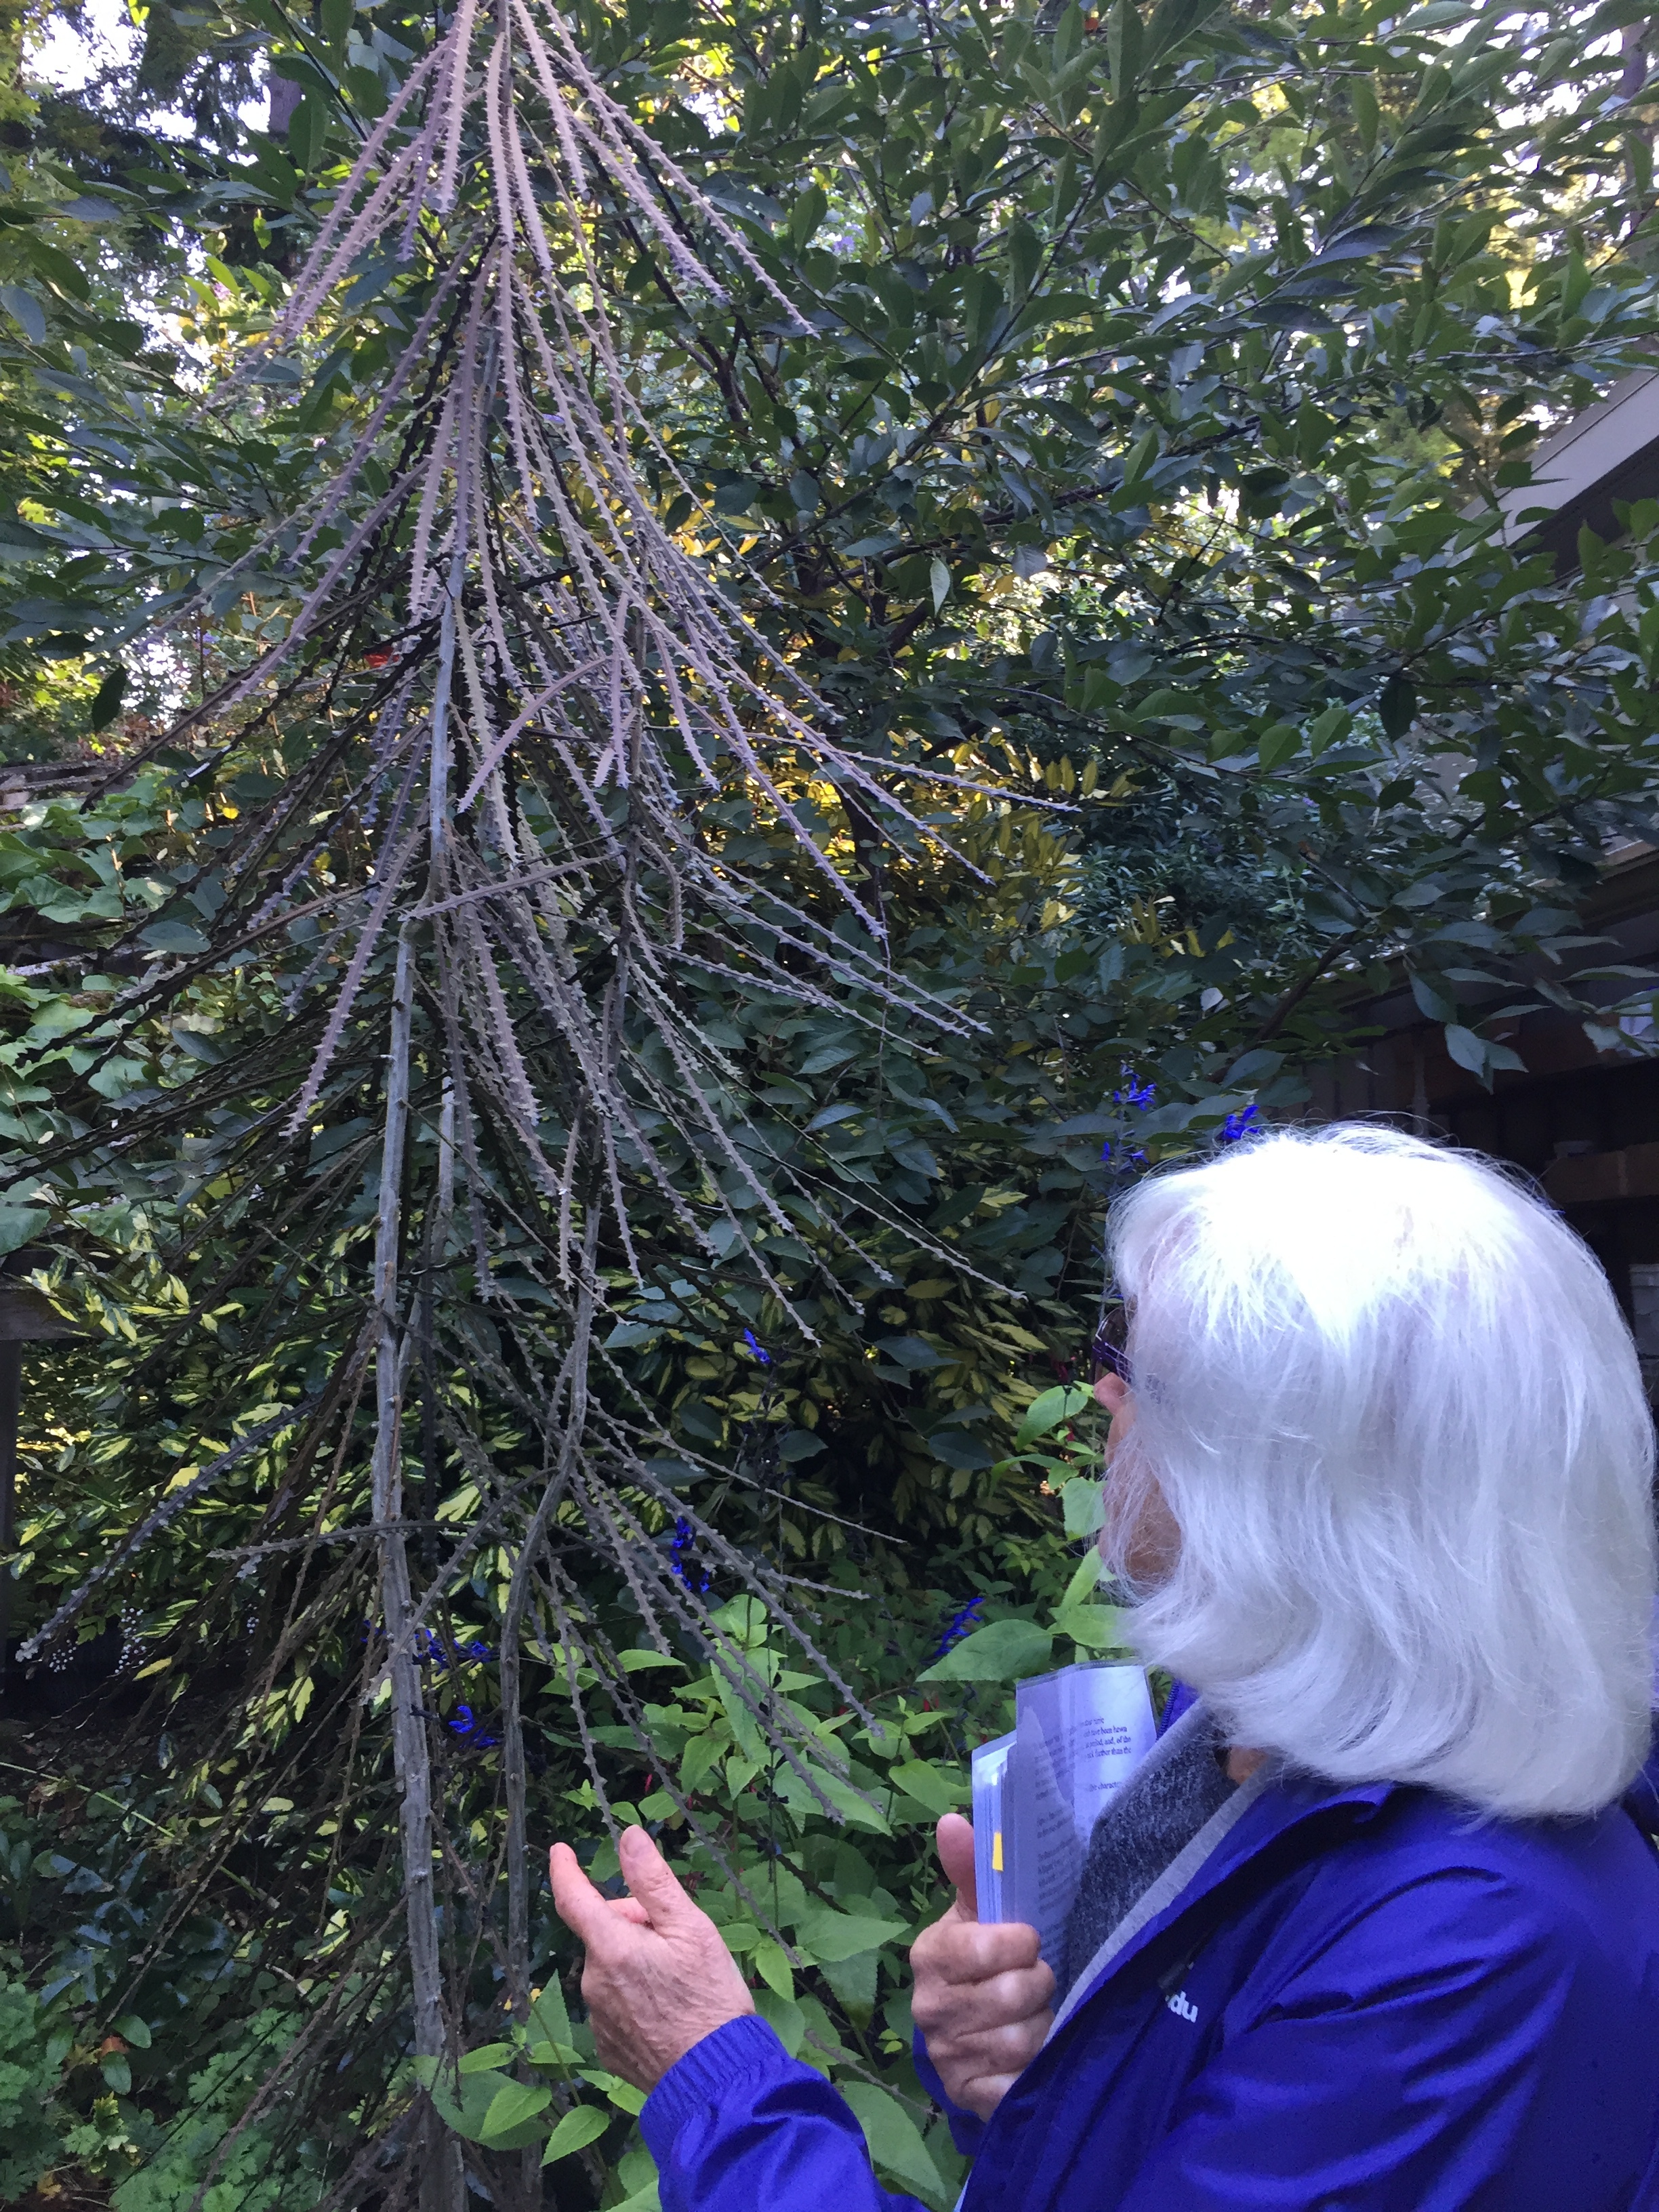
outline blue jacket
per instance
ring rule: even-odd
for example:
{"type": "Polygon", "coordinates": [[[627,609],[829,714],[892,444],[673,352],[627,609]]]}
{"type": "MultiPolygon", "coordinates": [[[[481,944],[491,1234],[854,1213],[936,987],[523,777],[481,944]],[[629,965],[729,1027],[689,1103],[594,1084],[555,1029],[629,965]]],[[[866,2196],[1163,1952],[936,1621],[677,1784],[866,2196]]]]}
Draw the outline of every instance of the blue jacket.
{"type": "MultiPolygon", "coordinates": [[[[1270,1782],[1183,1889],[1107,1965],[986,2124],[953,2112],[957,2143],[975,2154],[962,2212],[1659,2212],[1659,1859],[1626,1809],[1570,1823],[1483,1822],[1428,1792],[1385,1784],[1343,1790],[1291,1776],[1270,1782]]],[[[768,2025],[745,2017],[703,2039],[665,2076],[645,2105],[641,2125],[659,2166],[663,2212],[920,2212],[914,2201],[878,2189],[856,2117],[817,2072],[789,2058],[768,2025]]]]}

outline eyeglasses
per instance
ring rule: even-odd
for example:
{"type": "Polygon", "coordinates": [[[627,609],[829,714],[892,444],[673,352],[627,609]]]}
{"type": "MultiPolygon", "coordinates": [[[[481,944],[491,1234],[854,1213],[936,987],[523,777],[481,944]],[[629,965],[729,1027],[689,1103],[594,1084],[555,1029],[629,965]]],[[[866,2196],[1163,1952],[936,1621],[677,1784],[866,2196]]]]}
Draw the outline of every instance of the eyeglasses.
{"type": "Polygon", "coordinates": [[[1134,1387],[1132,1364],[1124,1341],[1127,1334],[1127,1314],[1121,1308],[1106,1316],[1090,1347],[1093,1381],[1099,1381],[1106,1373],[1115,1374],[1130,1388],[1134,1387]]]}

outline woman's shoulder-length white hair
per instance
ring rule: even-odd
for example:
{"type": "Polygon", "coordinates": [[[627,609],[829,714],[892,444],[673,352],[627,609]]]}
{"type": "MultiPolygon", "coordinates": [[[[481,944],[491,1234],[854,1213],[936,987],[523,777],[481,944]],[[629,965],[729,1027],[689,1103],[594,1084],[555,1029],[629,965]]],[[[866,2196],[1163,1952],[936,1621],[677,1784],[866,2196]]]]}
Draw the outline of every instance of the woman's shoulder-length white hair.
{"type": "Polygon", "coordinates": [[[1373,1125],[1267,1133],[1200,1165],[1152,1176],[1115,1207],[1110,1231],[1116,1279],[1128,1305],[1134,1419],[1109,1491],[1108,1556],[1121,1560],[1146,1480],[1156,1480],[1180,1530],[1179,1556],[1153,1587],[1135,1592],[1143,1655],[1205,1694],[1237,1741],[1339,1782],[1391,1780],[1427,1785],[1504,1817],[1589,1814],[1616,1800],[1645,1757],[1650,1740],[1656,1566],[1651,1425],[1631,1336],[1601,1268],[1583,1242],[1547,1206],[1487,1162],[1373,1125]]]}

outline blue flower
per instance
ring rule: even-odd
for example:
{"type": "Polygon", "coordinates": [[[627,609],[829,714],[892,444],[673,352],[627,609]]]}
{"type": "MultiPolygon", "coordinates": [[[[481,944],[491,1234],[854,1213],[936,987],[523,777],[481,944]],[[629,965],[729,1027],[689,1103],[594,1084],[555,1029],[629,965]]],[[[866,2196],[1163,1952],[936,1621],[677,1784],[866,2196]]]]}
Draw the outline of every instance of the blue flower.
{"type": "Polygon", "coordinates": [[[1216,1140],[1220,1143],[1231,1143],[1238,1141],[1258,1119],[1260,1108],[1254,1102],[1244,1109],[1228,1114],[1216,1140]]]}
{"type": "Polygon", "coordinates": [[[1126,1066],[1121,1072],[1125,1080],[1123,1087],[1113,1093],[1114,1103],[1140,1111],[1151,1105],[1156,1096],[1156,1085],[1151,1082],[1139,1084],[1133,1070],[1126,1066]]]}
{"type": "Polygon", "coordinates": [[[699,1580],[693,1583],[690,1567],[696,1566],[693,1551],[695,1537],[692,1524],[687,1517],[682,1516],[677,1520],[671,1545],[672,1571],[687,1588],[700,1595],[707,1593],[710,1586],[708,1576],[699,1570],[699,1580]]]}
{"type": "Polygon", "coordinates": [[[772,1363],[771,1355],[760,1343],[751,1329],[745,1328],[743,1333],[744,1340],[750,1351],[762,1365],[769,1366],[772,1363]]]}
{"type": "Polygon", "coordinates": [[[945,1630],[928,1663],[936,1663],[957,1643],[963,1640],[979,1625],[977,1615],[985,1601],[981,1594],[972,1598],[955,1613],[945,1630]]]}

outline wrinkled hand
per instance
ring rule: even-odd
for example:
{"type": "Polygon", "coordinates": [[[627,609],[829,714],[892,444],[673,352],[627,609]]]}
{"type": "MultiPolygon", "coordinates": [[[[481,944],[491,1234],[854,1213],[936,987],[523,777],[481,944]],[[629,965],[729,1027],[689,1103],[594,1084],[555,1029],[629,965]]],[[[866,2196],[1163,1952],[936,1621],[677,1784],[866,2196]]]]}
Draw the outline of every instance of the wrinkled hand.
{"type": "Polygon", "coordinates": [[[927,2039],[927,2053],[953,2103],[988,2119],[1012,2082],[1041,2047],[1053,2020],[1054,1973],[1040,1959],[1037,1931],[1021,1923],[981,1924],[977,1922],[972,1824],[958,1814],[946,1814],[938,1825],[939,1853],[947,1876],[957,1887],[957,1899],[944,1916],[923,1932],[912,1948],[913,2017],[927,2039]]]}
{"type": "Polygon", "coordinates": [[[588,1879],[568,1844],[552,1846],[549,1868],[556,1906],[562,1917],[587,1950],[581,1983],[600,2063],[643,2091],[649,2091],[679,2058],[715,2028],[755,2010],[751,1996],[714,1922],[691,1900],[643,1827],[629,1827],[620,1837],[621,1868],[632,1894],[624,1899],[607,1900],[588,1879]]]}

